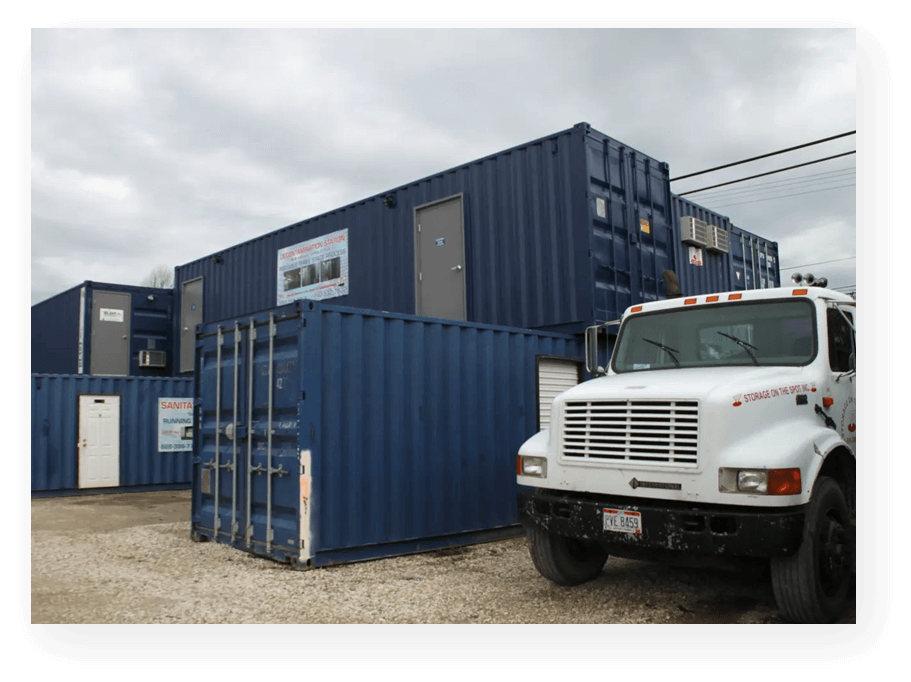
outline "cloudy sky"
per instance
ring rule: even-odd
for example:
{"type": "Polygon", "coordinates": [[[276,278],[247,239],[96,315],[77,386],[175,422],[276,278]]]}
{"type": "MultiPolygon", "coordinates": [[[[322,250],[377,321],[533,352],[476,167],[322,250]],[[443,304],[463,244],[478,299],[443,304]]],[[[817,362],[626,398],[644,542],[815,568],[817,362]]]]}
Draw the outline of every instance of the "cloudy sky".
{"type": "MultiPolygon", "coordinates": [[[[425,176],[587,121],[596,129],[670,165],[671,178],[856,130],[856,49],[853,29],[197,29],[139,29],[49,28],[31,32],[31,301],[38,302],[86,280],[138,285],[156,265],[176,266],[245,240],[425,176]]],[[[687,197],[729,216],[736,225],[779,243],[783,281],[797,270],[827,276],[832,288],[856,285],[855,154],[787,172],[687,197]]],[[[671,184],[678,193],[858,149],[856,135],[841,140],[671,184]]]]}

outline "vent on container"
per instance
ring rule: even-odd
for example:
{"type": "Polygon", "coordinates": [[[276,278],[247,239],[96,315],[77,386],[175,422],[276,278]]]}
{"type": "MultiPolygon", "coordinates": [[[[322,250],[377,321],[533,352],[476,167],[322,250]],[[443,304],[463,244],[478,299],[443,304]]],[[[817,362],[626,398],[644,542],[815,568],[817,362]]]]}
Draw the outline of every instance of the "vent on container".
{"type": "Polygon", "coordinates": [[[722,253],[729,253],[730,249],[729,242],[729,236],[727,232],[724,228],[715,225],[711,225],[709,228],[709,234],[710,242],[707,247],[710,250],[722,253]]]}
{"type": "Polygon", "coordinates": [[[143,350],[139,352],[139,367],[162,368],[166,367],[166,351],[154,350],[143,350]]]}
{"type": "Polygon", "coordinates": [[[706,247],[710,245],[710,234],[709,225],[703,221],[692,216],[681,216],[680,221],[681,240],[685,243],[706,247]]]}

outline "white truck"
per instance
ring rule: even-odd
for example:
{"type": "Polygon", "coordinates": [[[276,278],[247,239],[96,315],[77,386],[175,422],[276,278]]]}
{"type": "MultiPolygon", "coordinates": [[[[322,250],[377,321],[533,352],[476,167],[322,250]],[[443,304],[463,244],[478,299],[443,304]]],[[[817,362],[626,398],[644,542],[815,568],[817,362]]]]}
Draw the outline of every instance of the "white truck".
{"type": "Polygon", "coordinates": [[[852,297],[820,287],[790,287],[674,298],[631,307],[624,313],[606,371],[597,364],[605,349],[599,347],[599,326],[586,332],[586,365],[594,377],[555,398],[549,427],[526,441],[518,452],[519,514],[529,540],[531,559],[541,575],[560,585],[577,585],[598,577],[609,555],[653,560],[677,554],[770,559],[773,590],[780,610],[791,622],[829,623],[841,616],[854,583],[856,472],[855,330],[856,302],[852,297]]]}

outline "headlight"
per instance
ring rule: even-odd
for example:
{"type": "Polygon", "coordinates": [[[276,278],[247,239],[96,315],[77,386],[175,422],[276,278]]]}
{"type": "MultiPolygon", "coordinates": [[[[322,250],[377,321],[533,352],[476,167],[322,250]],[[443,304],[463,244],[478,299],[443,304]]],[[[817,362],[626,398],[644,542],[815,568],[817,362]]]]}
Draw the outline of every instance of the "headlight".
{"type": "Polygon", "coordinates": [[[799,468],[777,469],[749,469],[719,468],[719,492],[732,493],[766,495],[792,495],[801,493],[801,477],[799,468]]]}
{"type": "Polygon", "coordinates": [[[533,477],[546,478],[547,472],[547,459],[542,457],[524,456],[519,455],[517,459],[517,475],[522,476],[529,476],[533,477]]]}

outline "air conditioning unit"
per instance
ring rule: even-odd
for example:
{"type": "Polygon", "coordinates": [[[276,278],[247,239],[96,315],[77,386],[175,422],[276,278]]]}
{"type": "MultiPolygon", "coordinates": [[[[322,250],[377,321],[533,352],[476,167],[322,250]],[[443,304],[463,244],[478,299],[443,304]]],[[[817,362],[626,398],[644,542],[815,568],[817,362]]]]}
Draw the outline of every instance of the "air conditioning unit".
{"type": "Polygon", "coordinates": [[[680,224],[681,238],[683,242],[698,246],[707,247],[710,243],[710,234],[709,225],[703,221],[692,216],[684,216],[680,218],[680,224]]]}
{"type": "Polygon", "coordinates": [[[709,225],[709,243],[706,247],[710,250],[722,253],[729,253],[730,249],[729,240],[729,236],[727,232],[724,228],[714,225],[709,225]]]}
{"type": "Polygon", "coordinates": [[[139,367],[158,368],[165,368],[167,363],[166,351],[154,350],[141,350],[139,353],[139,367]]]}

